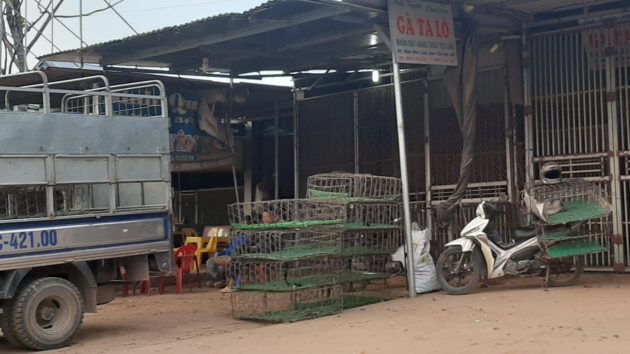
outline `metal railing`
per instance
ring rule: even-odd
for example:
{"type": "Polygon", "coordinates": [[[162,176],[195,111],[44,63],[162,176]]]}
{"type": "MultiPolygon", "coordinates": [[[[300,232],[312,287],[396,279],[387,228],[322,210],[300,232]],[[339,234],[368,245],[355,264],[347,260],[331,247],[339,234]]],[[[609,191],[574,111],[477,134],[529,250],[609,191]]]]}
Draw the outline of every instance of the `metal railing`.
{"type": "Polygon", "coordinates": [[[107,77],[99,75],[55,81],[50,81],[44,72],[38,71],[33,71],[7,75],[0,77],[0,92],[4,92],[4,110],[14,110],[20,106],[26,106],[37,107],[36,111],[44,113],[77,113],[91,115],[103,115],[107,116],[118,115],[130,116],[141,115],[145,117],[166,117],[168,110],[165,88],[162,82],[156,80],[152,80],[114,85],[111,85],[107,77]],[[32,77],[41,82],[25,85],[11,85],[10,82],[27,79],[32,77]],[[23,93],[19,104],[13,104],[17,93],[23,93]],[[92,87],[89,89],[68,89],[67,86],[76,87],[92,87]],[[51,106],[59,102],[57,107],[51,106]]]}

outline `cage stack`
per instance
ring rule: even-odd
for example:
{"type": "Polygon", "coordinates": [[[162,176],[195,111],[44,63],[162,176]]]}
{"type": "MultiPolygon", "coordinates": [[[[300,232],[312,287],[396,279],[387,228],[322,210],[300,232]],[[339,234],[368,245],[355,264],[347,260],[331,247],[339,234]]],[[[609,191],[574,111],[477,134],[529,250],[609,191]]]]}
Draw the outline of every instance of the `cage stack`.
{"type": "Polygon", "coordinates": [[[401,182],[395,178],[353,174],[326,174],[311,176],[308,180],[307,198],[246,203],[238,203],[228,206],[228,213],[233,227],[232,240],[235,250],[234,261],[229,268],[229,276],[234,280],[237,291],[232,294],[233,313],[235,318],[282,322],[288,322],[334,314],[343,310],[344,290],[351,290],[356,285],[388,277],[388,264],[390,257],[403,243],[403,236],[399,221],[401,217],[401,182]]]}
{"type": "Polygon", "coordinates": [[[534,185],[523,192],[524,203],[530,213],[536,216],[540,235],[541,245],[545,248],[550,259],[556,259],[604,252],[608,250],[600,244],[601,235],[605,234],[606,223],[604,219],[611,213],[612,209],[606,190],[589,181],[578,179],[570,179],[557,184],[549,185],[534,185]]]}

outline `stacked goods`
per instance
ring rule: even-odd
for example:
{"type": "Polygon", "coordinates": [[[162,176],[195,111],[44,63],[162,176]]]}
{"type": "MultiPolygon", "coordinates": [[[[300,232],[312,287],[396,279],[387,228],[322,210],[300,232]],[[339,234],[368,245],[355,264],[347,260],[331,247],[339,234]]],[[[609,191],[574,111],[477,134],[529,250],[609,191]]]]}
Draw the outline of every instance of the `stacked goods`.
{"type": "Polygon", "coordinates": [[[581,225],[584,221],[606,218],[612,209],[606,191],[593,183],[578,179],[564,180],[558,184],[534,186],[523,192],[523,199],[529,212],[536,216],[539,221],[538,226],[541,232],[541,245],[546,248],[549,258],[554,259],[576,256],[607,251],[605,247],[601,246],[592,235],[595,223],[586,228],[581,225]]]}
{"type": "Polygon", "coordinates": [[[286,292],[258,291],[239,291],[232,293],[232,300],[233,317],[240,319],[253,320],[271,322],[292,322],[336,314],[342,311],[343,307],[342,289],[339,285],[334,285],[286,292]]]}
{"type": "Polygon", "coordinates": [[[239,239],[233,262],[228,269],[228,274],[235,282],[237,289],[232,298],[233,313],[236,318],[286,322],[327,315],[339,312],[343,306],[343,289],[352,290],[355,284],[364,284],[373,280],[387,278],[390,255],[403,244],[403,234],[399,225],[402,214],[400,202],[400,180],[393,178],[367,175],[328,174],[309,177],[307,199],[279,200],[249,203],[239,203],[228,206],[228,213],[234,230],[231,237],[239,239]]]}
{"type": "Polygon", "coordinates": [[[311,199],[337,200],[342,201],[368,202],[372,201],[377,202],[381,202],[388,201],[397,202],[401,199],[402,193],[401,179],[390,177],[375,176],[364,174],[329,173],[310,176],[307,183],[307,197],[311,199]]]}
{"type": "Polygon", "coordinates": [[[309,199],[292,199],[290,200],[275,200],[262,202],[244,203],[236,203],[228,206],[228,214],[233,228],[240,230],[284,230],[324,228],[345,230],[354,229],[358,230],[373,229],[388,229],[392,228],[394,221],[401,216],[401,205],[397,202],[387,202],[377,203],[372,200],[368,203],[354,202],[343,202],[335,200],[309,199]]]}

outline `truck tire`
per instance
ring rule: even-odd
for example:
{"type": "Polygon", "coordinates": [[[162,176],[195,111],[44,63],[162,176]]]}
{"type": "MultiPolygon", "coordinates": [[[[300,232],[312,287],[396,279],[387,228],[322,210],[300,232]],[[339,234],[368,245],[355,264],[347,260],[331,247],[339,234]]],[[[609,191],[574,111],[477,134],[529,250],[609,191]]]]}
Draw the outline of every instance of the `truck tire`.
{"type": "Polygon", "coordinates": [[[10,346],[20,349],[24,347],[18,340],[14,334],[10,329],[9,321],[10,315],[10,301],[6,301],[1,305],[3,312],[0,316],[0,328],[3,332],[3,336],[10,346]]]}
{"type": "Polygon", "coordinates": [[[35,279],[21,289],[8,307],[3,328],[3,332],[10,341],[15,340],[24,347],[34,350],[47,350],[56,349],[66,346],[76,334],[83,320],[84,310],[84,300],[75,285],[65,279],[53,277],[35,279]]]}

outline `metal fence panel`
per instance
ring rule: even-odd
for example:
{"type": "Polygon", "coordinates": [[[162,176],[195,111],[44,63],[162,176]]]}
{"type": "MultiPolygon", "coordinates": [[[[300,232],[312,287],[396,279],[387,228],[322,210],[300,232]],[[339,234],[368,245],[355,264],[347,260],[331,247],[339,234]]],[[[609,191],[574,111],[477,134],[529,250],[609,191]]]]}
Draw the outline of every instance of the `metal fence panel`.
{"type": "Polygon", "coordinates": [[[353,114],[354,106],[352,93],[343,93],[341,94],[329,95],[300,101],[298,105],[299,115],[298,133],[300,142],[299,147],[300,195],[305,195],[307,177],[314,174],[336,171],[354,172],[354,131],[353,114]]]}
{"type": "Polygon", "coordinates": [[[531,62],[533,138],[534,179],[538,178],[536,171],[547,161],[556,161],[562,166],[564,176],[570,178],[586,178],[596,182],[610,193],[614,208],[613,214],[607,218],[590,222],[588,226],[593,237],[610,251],[586,257],[590,266],[603,267],[623,266],[630,255],[628,251],[629,223],[628,203],[630,189],[626,181],[620,182],[624,173],[623,160],[615,157],[629,147],[627,135],[629,117],[628,102],[628,69],[623,51],[611,51],[610,43],[587,53],[583,45],[582,31],[572,30],[535,36],[530,38],[531,62]],[[616,241],[624,241],[622,246],[616,241]]]}
{"type": "MultiPolygon", "coordinates": [[[[304,196],[307,177],[314,174],[336,171],[357,172],[378,175],[400,177],[393,85],[384,85],[365,89],[306,99],[299,102],[300,176],[300,194],[304,196]]],[[[423,81],[411,81],[403,84],[403,106],[405,117],[410,187],[411,192],[415,197],[425,191],[424,154],[424,130],[423,81]]]]}
{"type": "MultiPolygon", "coordinates": [[[[494,70],[486,72],[479,73],[477,82],[478,116],[478,125],[475,148],[475,158],[473,162],[473,175],[471,179],[472,183],[497,182],[507,181],[505,136],[504,83],[504,70],[494,70]]],[[[431,186],[443,186],[455,184],[459,177],[462,143],[462,137],[458,121],[449,99],[443,80],[432,80],[429,87],[430,97],[430,132],[432,169],[431,174],[431,186]]]]}

